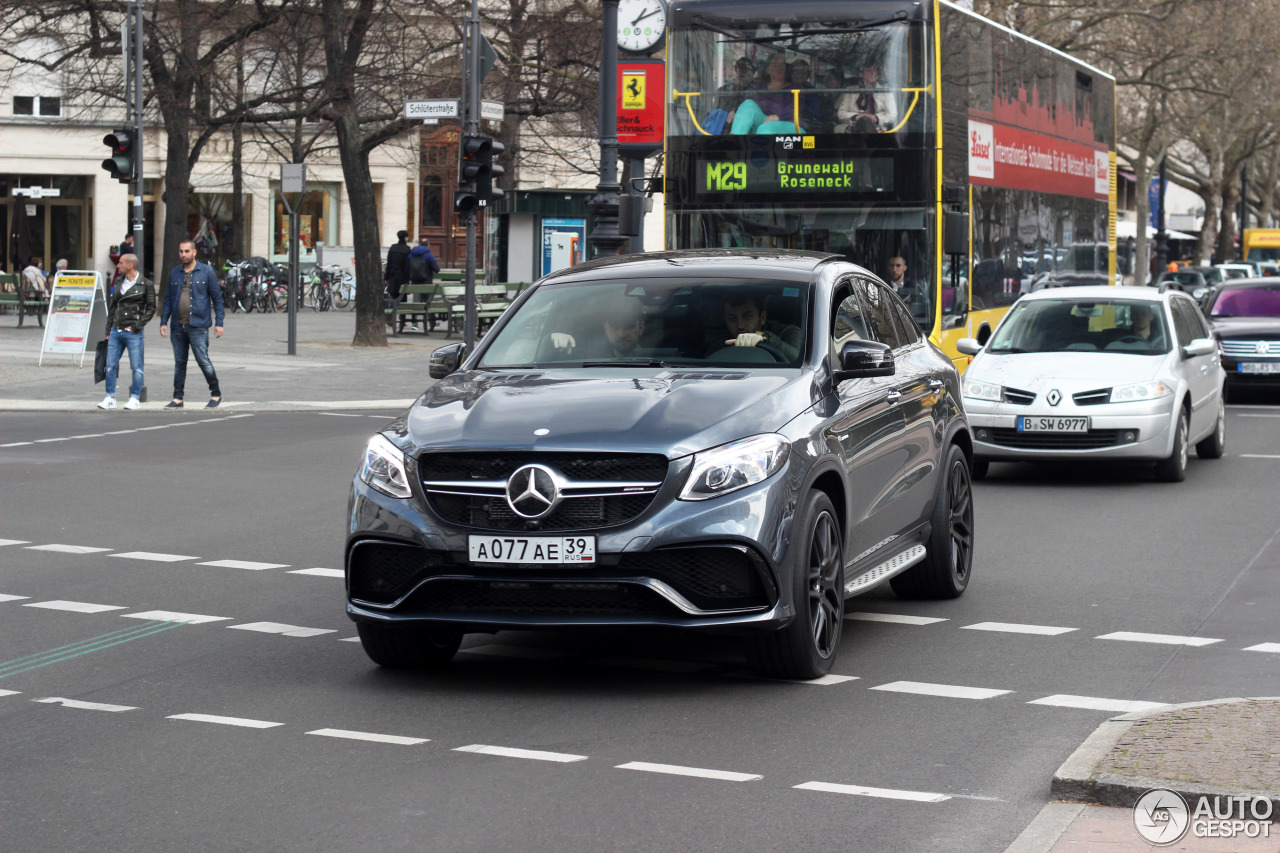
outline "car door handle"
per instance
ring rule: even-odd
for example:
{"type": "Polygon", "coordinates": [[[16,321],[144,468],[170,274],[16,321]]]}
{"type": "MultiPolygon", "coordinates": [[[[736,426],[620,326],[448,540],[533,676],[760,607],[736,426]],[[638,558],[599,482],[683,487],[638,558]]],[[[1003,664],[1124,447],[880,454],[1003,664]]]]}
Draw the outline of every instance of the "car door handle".
{"type": "Polygon", "coordinates": [[[937,390],[942,388],[944,384],[942,380],[935,378],[928,381],[928,388],[932,390],[937,390]]]}
{"type": "Polygon", "coordinates": [[[892,390],[887,393],[886,399],[889,404],[895,404],[901,399],[902,393],[897,390],[892,390]]]}

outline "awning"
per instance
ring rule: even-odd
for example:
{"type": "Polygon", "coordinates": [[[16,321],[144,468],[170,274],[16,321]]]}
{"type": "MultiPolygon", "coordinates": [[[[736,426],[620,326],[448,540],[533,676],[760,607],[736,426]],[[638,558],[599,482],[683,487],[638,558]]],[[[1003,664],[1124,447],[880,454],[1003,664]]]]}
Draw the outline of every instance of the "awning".
{"type": "MultiPolygon", "coordinates": [[[[1118,220],[1116,228],[1117,238],[1136,238],[1137,231],[1135,222],[1124,220],[1118,220]]],[[[1198,235],[1193,235],[1172,229],[1166,229],[1167,239],[1176,240],[1189,240],[1194,241],[1199,239],[1198,235]]],[[[1147,225],[1147,237],[1154,239],[1156,232],[1156,228],[1147,225]]]]}

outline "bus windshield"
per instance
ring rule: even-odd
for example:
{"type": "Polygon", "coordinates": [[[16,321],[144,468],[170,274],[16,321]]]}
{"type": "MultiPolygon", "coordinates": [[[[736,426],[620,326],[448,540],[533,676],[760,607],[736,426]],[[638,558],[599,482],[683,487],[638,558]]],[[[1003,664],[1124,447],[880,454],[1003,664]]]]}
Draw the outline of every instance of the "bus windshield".
{"type": "Polygon", "coordinates": [[[672,54],[681,60],[671,66],[672,89],[678,94],[671,105],[671,134],[676,135],[762,134],[777,133],[870,133],[894,130],[903,121],[909,96],[904,90],[919,86],[919,69],[913,70],[909,23],[905,11],[875,10],[889,4],[872,4],[868,18],[835,22],[778,21],[734,17],[721,20],[695,14],[688,27],[672,32],[672,54]]]}

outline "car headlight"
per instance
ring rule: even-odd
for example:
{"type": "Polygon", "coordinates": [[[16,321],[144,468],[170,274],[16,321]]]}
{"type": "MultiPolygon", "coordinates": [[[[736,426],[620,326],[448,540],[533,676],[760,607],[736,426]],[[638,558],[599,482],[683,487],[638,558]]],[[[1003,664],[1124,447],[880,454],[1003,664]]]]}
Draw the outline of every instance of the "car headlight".
{"type": "Polygon", "coordinates": [[[383,435],[378,434],[369,439],[359,471],[359,478],[364,482],[387,495],[397,498],[408,498],[412,496],[408,481],[404,454],[383,435]]]}
{"type": "Polygon", "coordinates": [[[1003,402],[1003,390],[1002,386],[970,379],[964,377],[962,385],[962,393],[964,397],[969,398],[994,402],[1003,402]]]}
{"type": "Polygon", "coordinates": [[[678,499],[692,501],[713,498],[763,481],[781,469],[789,454],[789,441],[778,434],[765,434],[733,442],[696,454],[688,481],[678,499]]]}
{"type": "Polygon", "coordinates": [[[1152,400],[1172,394],[1174,390],[1160,381],[1154,381],[1113,387],[1108,401],[1114,403],[1121,402],[1128,402],[1152,400]]]}

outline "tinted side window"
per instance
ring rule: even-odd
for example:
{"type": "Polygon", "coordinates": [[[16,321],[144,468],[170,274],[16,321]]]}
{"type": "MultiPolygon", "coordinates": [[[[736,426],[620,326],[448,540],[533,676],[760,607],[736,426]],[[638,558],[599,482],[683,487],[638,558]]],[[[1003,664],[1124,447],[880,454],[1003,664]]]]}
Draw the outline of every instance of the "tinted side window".
{"type": "Polygon", "coordinates": [[[1187,306],[1182,299],[1175,299],[1172,303],[1174,318],[1174,324],[1179,346],[1187,346],[1197,335],[1186,310],[1187,306]]]}
{"type": "Polygon", "coordinates": [[[880,285],[881,290],[887,291],[890,295],[886,296],[888,303],[892,307],[894,315],[897,321],[900,337],[904,345],[910,345],[920,340],[920,328],[910,311],[898,297],[894,296],[889,288],[880,285]]]}
{"type": "Polygon", "coordinates": [[[1186,311],[1187,317],[1195,338],[1213,337],[1208,328],[1202,312],[1197,304],[1184,300],[1178,300],[1178,304],[1186,311]]]}
{"type": "Polygon", "coordinates": [[[885,344],[892,349],[896,349],[904,345],[896,320],[896,313],[887,291],[867,281],[859,280],[854,283],[855,294],[862,306],[870,338],[885,344]]]}
{"type": "Polygon", "coordinates": [[[838,354],[846,341],[858,339],[869,339],[869,335],[858,300],[853,294],[851,286],[846,284],[838,287],[833,299],[832,324],[830,332],[835,353],[838,354]]]}

